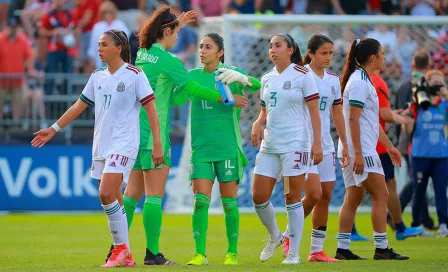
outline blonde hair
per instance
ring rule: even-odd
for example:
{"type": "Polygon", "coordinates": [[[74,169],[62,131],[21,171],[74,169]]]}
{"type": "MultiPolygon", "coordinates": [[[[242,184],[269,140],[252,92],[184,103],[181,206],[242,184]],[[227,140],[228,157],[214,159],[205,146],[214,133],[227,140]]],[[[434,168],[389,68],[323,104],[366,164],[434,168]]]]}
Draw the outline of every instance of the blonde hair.
{"type": "Polygon", "coordinates": [[[115,20],[118,10],[116,6],[113,2],[109,1],[104,1],[100,6],[99,12],[100,16],[100,21],[104,20],[104,13],[107,11],[111,11],[113,14],[115,20]]]}
{"type": "Polygon", "coordinates": [[[442,77],[444,83],[445,81],[444,74],[439,70],[429,70],[425,75],[425,79],[428,81],[430,81],[433,76],[438,75],[442,77]]]}

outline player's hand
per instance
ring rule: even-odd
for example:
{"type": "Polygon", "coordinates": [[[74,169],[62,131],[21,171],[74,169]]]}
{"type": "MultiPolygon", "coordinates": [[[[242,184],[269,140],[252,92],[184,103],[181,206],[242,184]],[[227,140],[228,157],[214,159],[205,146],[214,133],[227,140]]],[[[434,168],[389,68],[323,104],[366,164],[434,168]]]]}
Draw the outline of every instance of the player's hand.
{"type": "Polygon", "coordinates": [[[354,161],[353,172],[358,175],[362,175],[364,171],[364,158],[362,155],[362,153],[355,153],[354,157],[354,161]]]}
{"type": "Polygon", "coordinates": [[[216,78],[219,80],[223,83],[226,84],[230,84],[234,82],[237,82],[245,86],[249,84],[249,80],[248,76],[244,75],[237,71],[225,68],[220,68],[214,73],[217,74],[222,73],[216,78]]]}
{"type": "Polygon", "coordinates": [[[245,97],[240,95],[234,95],[234,98],[235,102],[232,106],[234,107],[243,108],[247,106],[248,102],[248,98],[245,97]]]}
{"type": "Polygon", "coordinates": [[[33,147],[37,147],[41,148],[43,146],[49,141],[53,138],[53,136],[57,133],[56,130],[51,127],[48,128],[40,130],[39,131],[34,133],[35,137],[31,142],[31,144],[33,147]]]}
{"type": "Polygon", "coordinates": [[[402,163],[401,153],[394,147],[390,148],[392,149],[387,150],[388,153],[391,159],[394,166],[397,167],[401,167],[402,163]]]}
{"type": "Polygon", "coordinates": [[[314,165],[318,165],[323,159],[323,157],[322,144],[319,142],[314,142],[311,151],[311,158],[314,163],[314,165]]]}
{"type": "Polygon", "coordinates": [[[341,167],[344,168],[348,166],[350,162],[350,158],[348,145],[346,143],[342,148],[342,161],[341,167]]]}
{"type": "Polygon", "coordinates": [[[258,148],[259,147],[261,142],[260,139],[264,139],[264,130],[261,124],[257,121],[253,123],[251,135],[251,139],[252,145],[258,148]]]}
{"type": "Polygon", "coordinates": [[[152,152],[152,157],[155,167],[157,167],[163,163],[164,161],[164,155],[162,147],[163,146],[159,143],[160,144],[155,144],[153,149],[152,152]]]}
{"type": "Polygon", "coordinates": [[[191,10],[187,12],[184,12],[177,18],[179,23],[179,27],[182,28],[189,24],[194,22],[196,17],[198,13],[196,11],[192,10],[191,10]]]}

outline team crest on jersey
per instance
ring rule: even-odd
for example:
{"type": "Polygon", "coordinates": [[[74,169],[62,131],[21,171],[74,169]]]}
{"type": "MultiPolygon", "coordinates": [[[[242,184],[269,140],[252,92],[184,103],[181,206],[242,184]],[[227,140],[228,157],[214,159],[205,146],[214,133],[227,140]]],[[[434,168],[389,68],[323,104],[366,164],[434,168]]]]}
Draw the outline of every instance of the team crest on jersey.
{"type": "Polygon", "coordinates": [[[334,86],[331,86],[331,90],[333,95],[336,95],[336,90],[334,86]]]}
{"type": "Polygon", "coordinates": [[[116,89],[117,92],[121,92],[125,91],[125,84],[123,82],[119,82],[116,89]]]}
{"type": "Polygon", "coordinates": [[[286,90],[292,89],[291,88],[291,82],[289,81],[285,81],[283,85],[283,89],[286,90]]]}

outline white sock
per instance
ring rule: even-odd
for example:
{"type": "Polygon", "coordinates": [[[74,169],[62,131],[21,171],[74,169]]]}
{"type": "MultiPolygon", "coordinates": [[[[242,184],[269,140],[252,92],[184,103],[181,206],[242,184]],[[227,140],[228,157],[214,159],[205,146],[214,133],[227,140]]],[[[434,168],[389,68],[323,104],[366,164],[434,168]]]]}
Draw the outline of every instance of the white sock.
{"type": "Polygon", "coordinates": [[[350,247],[350,241],[351,243],[350,236],[351,238],[351,233],[341,233],[339,231],[336,238],[338,242],[338,244],[337,248],[344,249],[349,249],[350,247]]]}
{"type": "Polygon", "coordinates": [[[312,231],[311,238],[311,247],[310,249],[311,253],[321,252],[323,250],[323,246],[326,235],[326,231],[321,230],[317,230],[313,229],[312,231]]]}
{"type": "Polygon", "coordinates": [[[290,244],[289,253],[293,253],[296,256],[298,256],[304,225],[304,210],[301,202],[296,202],[298,203],[290,204],[286,205],[287,210],[288,222],[288,226],[289,238],[290,244]]]}
{"type": "Polygon", "coordinates": [[[126,243],[127,237],[127,229],[123,228],[125,227],[123,219],[126,220],[123,215],[122,209],[117,200],[115,200],[112,204],[102,205],[106,215],[108,219],[108,223],[111,234],[115,245],[121,245],[126,243]]]}
{"type": "Polygon", "coordinates": [[[376,248],[382,249],[386,249],[388,246],[388,242],[386,234],[386,232],[382,233],[380,233],[374,232],[374,244],[376,248]]]}
{"type": "Polygon", "coordinates": [[[272,204],[269,200],[268,202],[261,204],[254,204],[254,207],[256,211],[258,216],[269,232],[270,238],[272,241],[276,241],[280,239],[281,237],[281,233],[279,230],[276,220],[275,216],[275,212],[272,204]]]}
{"type": "Polygon", "coordinates": [[[128,224],[126,216],[126,211],[124,206],[121,206],[123,217],[122,215],[124,222],[124,224],[126,232],[126,244],[128,248],[128,249],[130,253],[130,246],[129,237],[128,228],[128,224]]]}
{"type": "Polygon", "coordinates": [[[284,234],[283,232],[283,236],[289,238],[289,225],[287,225],[284,234]]]}

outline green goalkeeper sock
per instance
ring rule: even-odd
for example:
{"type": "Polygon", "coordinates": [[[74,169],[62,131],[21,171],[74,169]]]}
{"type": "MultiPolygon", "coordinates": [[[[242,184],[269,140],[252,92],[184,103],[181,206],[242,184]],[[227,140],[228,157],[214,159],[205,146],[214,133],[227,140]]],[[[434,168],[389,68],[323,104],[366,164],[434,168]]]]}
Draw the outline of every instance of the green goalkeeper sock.
{"type": "Polygon", "coordinates": [[[134,218],[134,213],[139,201],[125,195],[123,197],[123,203],[125,208],[127,221],[128,225],[128,229],[130,229],[132,223],[134,218]]]}
{"type": "Polygon", "coordinates": [[[156,256],[159,252],[159,240],[161,231],[162,221],[162,197],[158,196],[147,196],[144,203],[143,214],[143,223],[146,237],[147,249],[151,251],[156,256]]]}
{"type": "Polygon", "coordinates": [[[238,243],[239,229],[239,212],[236,198],[221,198],[225,216],[226,231],[228,242],[228,253],[232,253],[237,254],[238,243]]]}
{"type": "Polygon", "coordinates": [[[194,237],[196,248],[196,253],[206,256],[205,251],[206,253],[206,237],[208,226],[208,211],[210,204],[210,199],[206,195],[202,194],[195,194],[194,201],[194,209],[192,217],[192,229],[194,237]]]}

